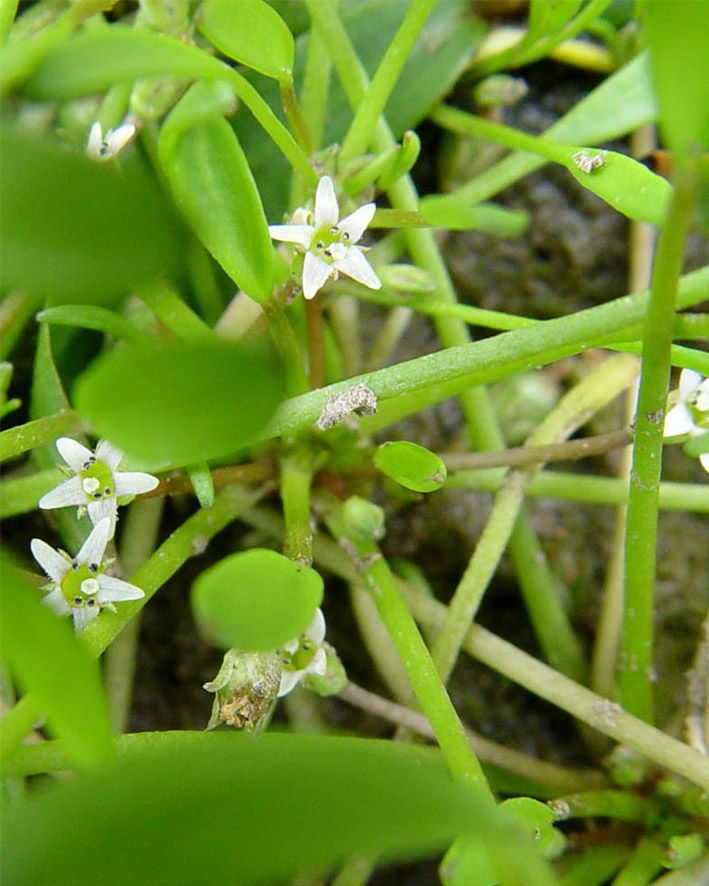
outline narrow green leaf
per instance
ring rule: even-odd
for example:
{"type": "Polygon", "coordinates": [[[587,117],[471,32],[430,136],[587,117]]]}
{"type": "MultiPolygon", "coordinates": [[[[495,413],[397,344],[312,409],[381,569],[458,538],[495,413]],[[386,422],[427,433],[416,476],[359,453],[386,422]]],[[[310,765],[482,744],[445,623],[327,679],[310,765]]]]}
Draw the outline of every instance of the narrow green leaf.
{"type": "Polygon", "coordinates": [[[60,886],[82,886],[95,880],[98,865],[102,886],[123,886],[130,882],[166,886],[187,882],[207,886],[264,884],[282,880],[302,870],[327,867],[356,850],[411,858],[431,854],[462,832],[474,834],[476,839],[500,843],[503,839],[495,818],[480,809],[475,794],[450,781],[437,752],[372,740],[269,734],[254,741],[250,736],[212,733],[199,735],[171,733],[167,742],[156,742],[155,749],[123,760],[94,777],[59,784],[6,811],[3,820],[5,849],[2,865],[3,880],[16,886],[33,886],[46,881],[47,870],[60,886]],[[77,833],[92,851],[77,852],[77,833]]]}
{"type": "Polygon", "coordinates": [[[213,506],[215,492],[213,479],[208,466],[204,461],[187,467],[188,474],[201,508],[209,508],[213,506]]]}
{"type": "MultiPolygon", "coordinates": [[[[270,297],[273,284],[273,252],[261,200],[248,163],[233,129],[223,117],[212,117],[176,134],[167,122],[160,148],[161,162],[169,179],[176,202],[202,242],[238,286],[256,301],[263,302],[270,297]]],[[[193,103],[189,92],[172,113],[182,115],[182,102],[193,103]]]]}
{"type": "Polygon", "coordinates": [[[103,302],[125,293],[130,287],[146,277],[176,271],[180,263],[182,239],[179,220],[151,177],[128,159],[119,170],[115,164],[97,164],[45,140],[5,125],[0,133],[0,187],[3,196],[0,206],[2,288],[15,288],[53,296],[53,300],[103,302]]]}
{"type": "Polygon", "coordinates": [[[113,25],[105,28],[88,30],[63,42],[51,50],[24,85],[24,92],[32,98],[53,98],[63,100],[101,92],[118,82],[131,81],[140,77],[156,77],[167,75],[178,78],[223,77],[226,70],[224,65],[202,49],[166,35],[113,25]]]}
{"type": "Polygon", "coordinates": [[[374,456],[374,463],[381,471],[406,488],[419,492],[431,492],[440,488],[446,480],[447,470],[442,460],[436,455],[418,444],[406,441],[384,443],[379,446],[374,456]]]}
{"type": "Polygon", "coordinates": [[[222,0],[204,0],[196,18],[198,26],[203,33],[221,53],[265,75],[284,83],[291,83],[294,55],[294,39],[288,27],[275,10],[263,0],[241,0],[237,3],[227,3],[222,0]]]}
{"type": "Polygon", "coordinates": [[[91,659],[66,620],[61,620],[42,604],[38,592],[26,583],[3,556],[1,565],[0,596],[3,616],[0,622],[0,633],[3,656],[24,692],[31,691],[46,715],[50,729],[62,742],[74,765],[81,769],[92,769],[105,762],[111,756],[111,731],[109,714],[97,664],[91,659]]]}
{"type": "Polygon", "coordinates": [[[528,213],[490,204],[472,204],[456,195],[432,195],[422,198],[419,207],[420,212],[431,226],[457,230],[476,230],[502,237],[512,237],[519,236],[527,229],[529,222],[528,213]]]}
{"type": "Polygon", "coordinates": [[[709,4],[692,0],[674,0],[670,3],[654,0],[646,4],[647,32],[651,48],[651,61],[654,83],[660,106],[660,124],[668,145],[680,154],[692,149],[699,151],[706,150],[709,145],[709,52],[707,42],[709,38],[709,4]]]}
{"type": "Polygon", "coordinates": [[[41,311],[36,315],[37,322],[58,325],[76,326],[104,332],[117,338],[122,338],[135,343],[150,341],[150,337],[127,319],[114,311],[97,306],[85,305],[61,305],[41,311]]]}
{"type": "Polygon", "coordinates": [[[308,627],[322,599],[324,581],[315,570],[305,567],[274,551],[266,549],[252,549],[225,558],[201,574],[193,586],[192,603],[196,619],[206,637],[225,650],[234,647],[246,651],[258,651],[274,649],[297,637],[308,627]]]}
{"type": "Polygon", "coordinates": [[[282,396],[282,383],[278,369],[270,357],[245,345],[215,341],[169,342],[153,347],[117,349],[96,361],[79,380],[75,388],[76,409],[90,421],[98,432],[135,458],[178,466],[233,453],[253,440],[272,413],[282,396]]]}
{"type": "Polygon", "coordinates": [[[525,42],[533,42],[539,38],[552,35],[559,31],[576,13],[581,4],[582,0],[530,0],[528,33],[525,42]]]}

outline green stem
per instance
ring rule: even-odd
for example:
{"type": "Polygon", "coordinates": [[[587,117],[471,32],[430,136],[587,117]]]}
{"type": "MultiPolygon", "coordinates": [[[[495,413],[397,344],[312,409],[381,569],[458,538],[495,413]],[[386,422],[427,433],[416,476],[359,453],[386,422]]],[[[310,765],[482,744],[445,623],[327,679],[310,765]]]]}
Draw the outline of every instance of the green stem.
{"type": "Polygon", "coordinates": [[[310,503],[310,494],[312,479],[312,469],[301,456],[293,455],[284,457],[281,461],[280,482],[280,490],[285,521],[286,535],[284,554],[302,566],[312,566],[312,537],[310,503]]]}
{"type": "Polygon", "coordinates": [[[292,328],[286,316],[281,297],[277,294],[262,305],[272,340],[279,355],[284,372],[287,392],[292,397],[308,390],[308,383],[302,356],[292,328]]]}
{"type": "Polygon", "coordinates": [[[40,297],[23,292],[14,291],[5,295],[0,306],[0,360],[5,360],[11,354],[14,347],[41,301],[40,297]]]}
{"type": "Polygon", "coordinates": [[[301,109],[311,136],[314,150],[318,150],[322,145],[323,133],[329,90],[331,66],[331,60],[321,36],[316,27],[311,27],[308,33],[305,65],[300,100],[301,109]]]}
{"type": "Polygon", "coordinates": [[[389,45],[368,88],[359,103],[353,120],[342,144],[340,155],[341,168],[345,168],[349,162],[364,154],[371,140],[377,121],[385,106],[395,86],[402,69],[425,24],[433,10],[436,0],[413,0],[400,26],[389,45]]]}
{"type": "Polygon", "coordinates": [[[559,881],[559,886],[602,886],[619,868],[627,859],[630,851],[628,847],[623,845],[607,845],[603,846],[593,846],[581,851],[580,856],[575,858],[565,870],[559,881]]]}
{"type": "Polygon", "coordinates": [[[312,154],[313,148],[309,132],[305,119],[295,93],[292,79],[289,83],[280,82],[280,89],[281,99],[291,131],[293,132],[300,147],[307,155],[312,154]]]}
{"type": "MultiPolygon", "coordinates": [[[[480,384],[499,379],[519,369],[536,367],[569,354],[582,352],[594,338],[631,325],[643,317],[648,301],[648,294],[644,292],[629,296],[573,314],[477,341],[446,348],[440,351],[322,388],[284,402],[264,432],[265,439],[306,427],[316,421],[327,401],[335,394],[360,382],[371,388],[382,403],[391,397],[401,399],[414,392],[427,393],[434,386],[440,386],[434,393],[435,398],[441,399],[480,384]]],[[[683,276],[679,289],[679,308],[689,307],[703,300],[709,285],[709,266],[683,276]]],[[[697,351],[691,367],[709,376],[709,355],[697,351]]],[[[501,441],[497,446],[486,445],[479,448],[503,448],[501,441]]]]}
{"type": "Polygon", "coordinates": [[[654,590],[656,559],[658,501],[662,455],[664,418],[669,375],[671,337],[684,249],[696,193],[694,175],[680,172],[673,193],[666,221],[658,240],[648,304],[640,385],[635,425],[636,441],[633,453],[626,529],[624,602],[620,689],[622,703],[630,711],[649,722],[653,720],[653,678],[654,590]]]}
{"type": "Polygon", "coordinates": [[[464,729],[436,670],[435,665],[422,637],[396,587],[393,576],[386,561],[374,542],[351,540],[358,571],[370,593],[404,664],[419,702],[434,731],[440,747],[453,775],[476,789],[481,797],[494,801],[480,765],[467,740],[464,729]]]}
{"type": "MultiPolygon", "coordinates": [[[[562,472],[545,471],[532,480],[524,494],[530,497],[554,498],[600,505],[618,505],[628,501],[628,485],[626,480],[608,477],[594,477],[562,472]]],[[[663,509],[691,511],[698,513],[709,513],[709,488],[707,484],[665,483],[660,484],[659,507],[663,509]]],[[[499,488],[504,477],[504,469],[489,469],[488,470],[462,471],[449,475],[446,485],[452,488],[466,488],[493,492],[499,488]]]]}
{"type": "Polygon", "coordinates": [[[613,880],[612,886],[648,886],[658,872],[662,870],[662,862],[665,852],[663,847],[651,839],[642,839],[632,857],[613,880]]]}
{"type": "Polygon", "coordinates": [[[561,796],[554,799],[552,807],[557,815],[557,819],[565,821],[572,818],[603,817],[624,821],[637,822],[646,824],[658,815],[657,805],[649,799],[626,791],[604,789],[579,792],[561,796]]]}
{"type": "Polygon", "coordinates": [[[162,279],[154,279],[136,287],[135,293],[153,312],[158,319],[181,341],[197,341],[213,338],[213,332],[207,325],[184,301],[179,295],[175,288],[162,279]]]}
{"type": "Polygon", "coordinates": [[[0,461],[16,457],[29,450],[34,449],[52,442],[58,437],[70,433],[82,433],[84,429],[80,417],[74,412],[70,410],[64,410],[58,413],[42,418],[27,422],[22,425],[0,432],[0,461]]]}

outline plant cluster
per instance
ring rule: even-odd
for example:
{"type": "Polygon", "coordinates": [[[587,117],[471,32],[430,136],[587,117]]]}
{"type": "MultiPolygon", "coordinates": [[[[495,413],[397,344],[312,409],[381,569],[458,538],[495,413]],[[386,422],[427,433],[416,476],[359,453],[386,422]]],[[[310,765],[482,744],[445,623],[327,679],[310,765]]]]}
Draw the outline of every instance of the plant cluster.
{"type": "Polygon", "coordinates": [[[663,510],[709,512],[709,321],[699,307],[709,292],[709,267],[682,274],[687,238],[709,227],[709,5],[689,1],[531,0],[526,4],[456,0],[0,0],[2,276],[0,394],[0,460],[7,461],[0,515],[9,521],[2,568],[2,722],[3,884],[295,884],[363,886],[381,864],[435,856],[443,886],[679,886],[709,879],[709,599],[697,601],[703,623],[682,697],[659,703],[677,683],[656,655],[658,531],[663,510]],[[504,205],[501,191],[549,163],[630,222],[631,294],[545,321],[459,302],[446,262],[445,237],[453,230],[503,240],[530,236],[532,212],[504,205]],[[203,564],[189,594],[195,630],[224,657],[205,689],[214,696],[205,731],[128,731],[141,613],[192,557],[203,564]],[[462,652],[575,719],[584,766],[539,758],[468,729],[451,697],[462,652]],[[591,643],[531,519],[530,501],[535,495],[617,508],[605,587],[595,593],[591,643]],[[445,604],[421,560],[387,556],[392,521],[451,490],[489,498],[489,509],[445,604]],[[544,60],[594,71],[599,84],[540,136],[505,123],[508,108],[525,101],[527,65],[544,60]],[[507,551],[521,592],[515,618],[534,632],[538,657],[479,625],[477,615],[507,551]],[[419,195],[419,158],[432,131],[477,160],[448,191],[419,195]],[[441,451],[408,433],[405,420],[452,397],[460,405],[462,428],[441,451]],[[396,725],[392,740],[336,734],[330,719],[335,698],[396,725]],[[363,664],[325,618],[344,609],[343,585],[367,656],[363,664]],[[418,357],[399,358],[416,318],[430,321],[440,344],[418,357]],[[635,158],[657,123],[669,177],[635,158]],[[663,480],[663,449],[673,443],[696,482],[663,480]],[[516,441],[490,384],[510,384],[507,411],[525,419],[516,441]],[[533,385],[563,364],[566,382],[537,401],[533,385]],[[593,457],[587,474],[548,466],[593,457]],[[610,478],[597,456],[624,450],[610,478]],[[369,673],[367,689],[347,676],[369,673]]]}

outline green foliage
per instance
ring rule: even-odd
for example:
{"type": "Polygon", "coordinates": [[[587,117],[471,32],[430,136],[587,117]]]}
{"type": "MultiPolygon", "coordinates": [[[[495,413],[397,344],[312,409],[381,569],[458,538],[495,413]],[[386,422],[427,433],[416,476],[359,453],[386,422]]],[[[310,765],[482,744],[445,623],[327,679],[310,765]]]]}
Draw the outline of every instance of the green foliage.
{"type": "Polygon", "coordinates": [[[446,466],[438,456],[418,444],[407,441],[383,443],[377,450],[374,456],[374,463],[382,472],[406,488],[418,492],[431,492],[437,490],[444,484],[447,474],[446,466]]]}
{"type": "Polygon", "coordinates": [[[276,648],[297,637],[308,627],[323,596],[323,581],[319,573],[271,550],[254,548],[225,558],[201,574],[193,586],[192,601],[195,617],[204,635],[223,649],[234,647],[246,651],[262,651],[276,648]]]}
{"type": "Polygon", "coordinates": [[[424,197],[420,203],[420,212],[431,226],[457,230],[475,230],[501,237],[517,237],[526,231],[529,225],[529,217],[528,213],[490,204],[480,204],[472,205],[454,194],[449,196],[435,195],[424,197]]]}
{"type": "Polygon", "coordinates": [[[257,739],[220,734],[202,735],[171,733],[168,742],[157,742],[154,750],[124,760],[93,777],[59,785],[4,815],[3,877],[17,886],[36,886],[51,869],[53,881],[62,886],[86,886],[100,864],[102,882],[109,886],[122,886],[129,881],[173,886],[177,875],[182,882],[219,886],[237,876],[241,885],[265,883],[314,866],[326,867],[355,850],[380,852],[413,858],[436,850],[458,832],[476,833],[476,839],[501,840],[501,832],[469,791],[451,782],[436,752],[368,740],[267,734],[257,739]],[[76,852],[76,833],[82,833],[92,851],[76,852]]]}
{"type": "Polygon", "coordinates": [[[3,656],[12,674],[24,691],[32,691],[46,715],[50,731],[60,739],[74,766],[80,769],[97,769],[111,756],[111,729],[105,695],[97,663],[91,660],[80,640],[75,637],[69,622],[60,620],[41,602],[38,592],[21,578],[20,573],[8,562],[4,551],[1,563],[0,597],[3,616],[0,625],[3,656]]]}
{"type": "Polygon", "coordinates": [[[86,371],[76,385],[74,399],[78,412],[92,423],[96,430],[132,456],[149,462],[183,465],[236,452],[253,440],[275,409],[282,396],[282,384],[279,373],[270,357],[262,351],[240,344],[227,344],[216,339],[212,341],[186,342],[167,342],[156,346],[118,349],[103,356],[86,371]]]}
{"type": "Polygon", "coordinates": [[[221,0],[206,0],[200,7],[197,19],[200,29],[219,51],[225,55],[265,75],[284,83],[291,83],[294,55],[294,39],[289,29],[276,11],[263,0],[241,0],[237,3],[226,3],[221,0]]]}
{"type": "Polygon", "coordinates": [[[182,246],[181,226],[171,207],[144,169],[133,163],[121,170],[107,164],[99,165],[10,125],[4,125],[0,134],[0,150],[3,160],[0,170],[0,185],[3,197],[0,207],[0,224],[2,231],[2,288],[18,288],[52,296],[54,301],[114,301],[125,289],[154,274],[176,272],[182,246]]]}

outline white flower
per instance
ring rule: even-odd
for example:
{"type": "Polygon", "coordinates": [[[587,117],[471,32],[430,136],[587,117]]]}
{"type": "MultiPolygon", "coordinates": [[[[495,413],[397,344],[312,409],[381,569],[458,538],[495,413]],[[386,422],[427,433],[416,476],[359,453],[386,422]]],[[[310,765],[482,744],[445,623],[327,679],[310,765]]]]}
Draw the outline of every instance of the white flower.
{"type": "MultiPolygon", "coordinates": [[[[381,289],[381,282],[366,259],[362,247],[355,246],[371,221],[376,209],[375,203],[364,204],[339,222],[339,208],[332,180],[329,176],[322,176],[317,187],[313,224],[269,225],[270,236],[276,240],[295,243],[306,249],[303,271],[303,294],[306,299],[312,299],[330,277],[336,278],[339,272],[372,289],[381,289]]],[[[294,219],[304,215],[304,210],[297,210],[294,219]]]]}
{"type": "MultiPolygon", "coordinates": [[[[668,411],[665,419],[664,432],[664,437],[674,437],[683,435],[698,436],[709,432],[709,378],[705,378],[698,372],[684,368],[680,375],[679,388],[670,394],[669,402],[674,404],[668,411]]],[[[709,473],[709,453],[701,453],[699,458],[703,468],[709,473]]]]}
{"type": "Polygon", "coordinates": [[[158,479],[149,474],[140,472],[118,472],[118,465],[124,455],[104,439],[98,443],[95,454],[78,442],[70,438],[62,437],[56,441],[57,450],[76,475],[44,495],[37,503],[41,509],[50,509],[76,505],[87,509],[91,521],[95,526],[105,518],[109,518],[110,538],[114,535],[118,497],[148,492],[158,486],[158,479]]]}
{"type": "Polygon", "coordinates": [[[51,580],[51,591],[42,599],[58,616],[71,613],[75,630],[79,632],[97,617],[101,608],[107,608],[115,612],[114,602],[141,599],[144,595],[143,590],[127,582],[100,572],[101,563],[109,537],[111,522],[109,518],[103,518],[93,529],[73,560],[65,552],[56,550],[40,539],[32,539],[30,546],[33,556],[51,580]]]}
{"type": "Polygon", "coordinates": [[[325,621],[322,611],[318,608],[309,626],[301,636],[289,642],[277,652],[282,661],[283,667],[277,697],[286,696],[307,674],[324,675],[327,669],[327,657],[323,644],[326,630],[325,621]]]}
{"type": "Polygon", "coordinates": [[[97,120],[91,127],[86,146],[86,154],[93,160],[101,161],[113,158],[123,149],[135,134],[136,128],[133,123],[124,123],[113,129],[107,131],[104,138],[101,125],[97,120]]]}

